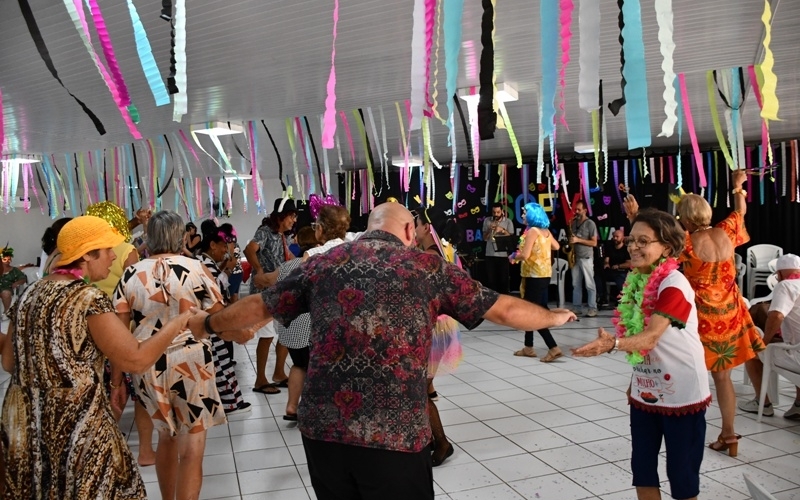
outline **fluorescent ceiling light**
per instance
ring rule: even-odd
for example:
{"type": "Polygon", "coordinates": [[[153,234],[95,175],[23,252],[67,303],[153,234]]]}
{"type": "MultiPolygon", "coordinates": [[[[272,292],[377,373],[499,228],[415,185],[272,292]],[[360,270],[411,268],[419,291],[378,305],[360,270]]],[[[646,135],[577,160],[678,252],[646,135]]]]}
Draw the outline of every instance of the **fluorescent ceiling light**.
{"type": "MultiPolygon", "coordinates": [[[[510,102],[519,100],[517,89],[512,84],[506,83],[496,83],[497,90],[496,95],[497,100],[501,102],[510,102]]],[[[459,97],[467,102],[475,101],[476,105],[480,98],[478,87],[469,87],[458,89],[457,93],[459,97]]]]}
{"type": "Polygon", "coordinates": [[[577,153],[594,153],[595,150],[593,142],[575,142],[574,145],[574,151],[577,153]]]}
{"type": "Polygon", "coordinates": [[[225,172],[224,176],[223,176],[227,181],[227,179],[236,180],[251,180],[253,175],[249,174],[238,174],[238,175],[233,172],[225,172]]]}
{"type": "MultiPolygon", "coordinates": [[[[421,157],[413,155],[409,155],[408,160],[408,167],[419,167],[423,165],[423,161],[421,157]]],[[[392,165],[403,168],[406,166],[405,157],[403,156],[392,156],[391,161],[392,165]]]]}
{"type": "Polygon", "coordinates": [[[197,133],[219,136],[224,135],[230,135],[243,133],[243,126],[235,123],[230,123],[230,128],[228,127],[228,123],[222,122],[206,122],[198,126],[203,128],[193,129],[197,133]]]}
{"type": "Polygon", "coordinates": [[[30,159],[22,158],[10,158],[8,159],[4,159],[0,160],[3,165],[19,165],[37,163],[42,162],[38,159],[28,158],[30,159]]]}

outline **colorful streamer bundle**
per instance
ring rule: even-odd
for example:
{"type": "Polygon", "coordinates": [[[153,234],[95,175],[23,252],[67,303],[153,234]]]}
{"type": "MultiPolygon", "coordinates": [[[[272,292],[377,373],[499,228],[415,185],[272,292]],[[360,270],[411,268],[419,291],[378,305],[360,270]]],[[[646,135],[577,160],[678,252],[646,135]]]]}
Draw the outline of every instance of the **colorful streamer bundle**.
{"type": "Polygon", "coordinates": [[[560,119],[562,124],[569,129],[566,119],[565,100],[566,76],[566,70],[570,60],[570,47],[572,35],[571,26],[572,18],[572,14],[574,7],[573,0],[560,0],[560,24],[561,46],[562,61],[559,75],[560,89],[560,105],[561,115],[560,119]]]}

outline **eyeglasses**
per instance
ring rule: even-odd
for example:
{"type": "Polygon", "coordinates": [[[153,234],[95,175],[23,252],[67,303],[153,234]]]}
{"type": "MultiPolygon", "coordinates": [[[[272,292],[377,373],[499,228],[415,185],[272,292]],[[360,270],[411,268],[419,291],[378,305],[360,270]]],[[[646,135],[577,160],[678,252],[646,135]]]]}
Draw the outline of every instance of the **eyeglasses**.
{"type": "Polygon", "coordinates": [[[644,248],[653,243],[659,242],[659,240],[650,240],[643,236],[635,238],[631,237],[626,237],[623,242],[628,246],[634,246],[639,249],[644,248]]]}

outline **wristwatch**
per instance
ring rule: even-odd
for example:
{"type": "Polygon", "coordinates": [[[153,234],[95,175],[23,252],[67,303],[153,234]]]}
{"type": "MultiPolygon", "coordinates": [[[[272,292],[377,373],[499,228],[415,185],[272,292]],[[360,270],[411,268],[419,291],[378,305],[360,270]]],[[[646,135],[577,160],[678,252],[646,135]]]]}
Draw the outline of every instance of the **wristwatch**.
{"type": "Polygon", "coordinates": [[[619,338],[615,338],[614,341],[614,346],[607,352],[610,354],[612,354],[618,351],[619,349],[619,338]]]}
{"type": "Polygon", "coordinates": [[[210,321],[211,315],[207,315],[205,318],[204,323],[204,327],[205,331],[209,334],[213,334],[215,335],[219,333],[220,332],[215,331],[211,328],[210,321]]]}

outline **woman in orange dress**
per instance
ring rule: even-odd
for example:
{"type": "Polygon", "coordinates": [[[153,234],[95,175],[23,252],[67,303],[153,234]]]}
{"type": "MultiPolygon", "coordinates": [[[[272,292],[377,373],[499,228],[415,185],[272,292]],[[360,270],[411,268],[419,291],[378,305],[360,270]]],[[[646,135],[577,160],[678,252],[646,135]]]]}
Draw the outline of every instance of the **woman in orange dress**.
{"type": "MultiPolygon", "coordinates": [[[[721,452],[729,451],[730,445],[738,442],[739,437],[734,430],[734,419],[736,411],[736,399],[734,387],[730,377],[731,369],[753,358],[765,347],[754,325],[736,282],[735,257],[735,247],[746,243],[750,239],[744,225],[744,216],[746,212],[746,192],[741,188],[747,176],[743,170],[732,172],[734,211],[715,226],[710,225],[712,209],[703,197],[693,194],[685,195],[677,205],[681,223],[686,230],[686,247],[679,260],[683,263],[683,272],[695,291],[699,325],[698,331],[704,347],[706,366],[712,373],[722,418],[721,435],[708,446],[712,449],[721,452]]],[[[638,204],[630,195],[624,204],[629,217],[638,210],[638,204]]]]}

